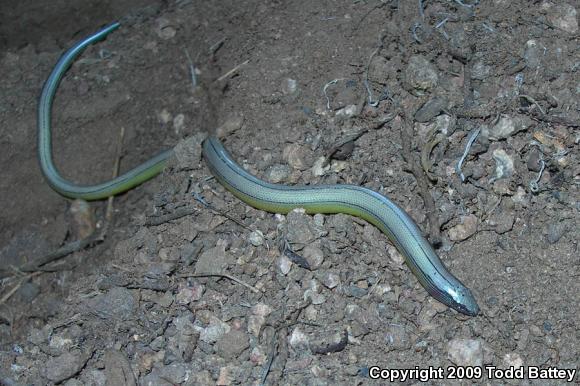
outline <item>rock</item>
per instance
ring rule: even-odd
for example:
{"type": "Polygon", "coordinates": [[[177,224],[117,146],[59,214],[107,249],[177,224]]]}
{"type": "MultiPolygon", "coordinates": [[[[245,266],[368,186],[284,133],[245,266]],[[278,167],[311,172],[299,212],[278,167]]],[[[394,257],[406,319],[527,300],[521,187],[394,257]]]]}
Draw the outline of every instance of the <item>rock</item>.
{"type": "Polygon", "coordinates": [[[195,134],[180,141],[176,145],[173,150],[173,154],[178,170],[187,170],[196,169],[200,163],[202,157],[201,148],[201,144],[207,135],[205,132],[201,132],[195,134]]]}
{"type": "Polygon", "coordinates": [[[296,327],[291,333],[288,341],[291,347],[298,351],[308,349],[309,343],[309,339],[307,335],[299,328],[301,327],[296,327]]]}
{"type": "Polygon", "coordinates": [[[290,271],[292,267],[292,262],[286,255],[282,255],[278,258],[277,263],[277,265],[279,270],[283,275],[287,275],[290,271]]]}
{"type": "Polygon", "coordinates": [[[224,335],[230,331],[230,326],[214,316],[210,316],[210,321],[207,327],[203,328],[200,333],[199,339],[206,343],[213,343],[217,341],[224,335]]]}
{"type": "Polygon", "coordinates": [[[315,270],[320,267],[324,260],[324,254],[321,249],[314,245],[307,245],[302,252],[302,256],[306,259],[311,270],[315,270]]]}
{"type": "Polygon", "coordinates": [[[215,344],[216,353],[223,358],[227,360],[231,360],[237,357],[245,350],[249,347],[249,338],[247,334],[239,330],[233,330],[233,329],[221,337],[219,341],[215,344]]]}
{"type": "Polygon", "coordinates": [[[560,29],[571,34],[574,34],[578,32],[577,10],[574,6],[565,2],[560,2],[552,3],[547,1],[542,3],[541,8],[542,9],[547,11],[547,19],[551,24],[560,29]]]}
{"type": "Polygon", "coordinates": [[[225,367],[221,367],[219,373],[218,379],[216,383],[216,386],[226,386],[230,385],[234,382],[235,378],[234,372],[232,371],[233,367],[231,366],[227,366],[225,367]]]}
{"type": "Polygon", "coordinates": [[[528,170],[535,172],[539,172],[541,170],[541,166],[542,154],[539,148],[535,146],[533,147],[532,147],[528,154],[527,165],[528,170]]]}
{"type": "Polygon", "coordinates": [[[314,354],[326,354],[334,352],[339,352],[345,349],[348,342],[348,334],[346,330],[341,331],[330,334],[324,333],[317,337],[311,340],[309,345],[310,351],[314,354]]]}
{"type": "Polygon", "coordinates": [[[358,298],[361,298],[367,295],[368,291],[369,290],[365,288],[361,288],[355,285],[346,285],[348,286],[344,286],[343,290],[345,294],[345,295],[358,298]]]}
{"type": "Polygon", "coordinates": [[[436,70],[432,63],[422,56],[415,55],[415,56],[410,57],[405,73],[406,84],[409,89],[416,94],[421,95],[426,91],[430,91],[438,85],[438,75],[436,70]]]}
{"type": "Polygon", "coordinates": [[[494,212],[492,216],[489,218],[488,222],[490,226],[494,227],[494,231],[499,234],[502,234],[512,230],[515,219],[515,212],[511,211],[500,211],[494,212]]]}
{"type": "Polygon", "coordinates": [[[321,275],[317,276],[324,286],[328,287],[326,288],[332,289],[336,287],[340,284],[340,279],[339,275],[333,272],[326,271],[321,274],[321,275]]]}
{"type": "Polygon", "coordinates": [[[471,236],[476,233],[478,220],[476,216],[470,213],[469,215],[461,217],[461,223],[453,227],[448,231],[450,240],[455,241],[461,241],[465,240],[471,236]]]}
{"type": "Polygon", "coordinates": [[[219,240],[217,243],[216,247],[210,249],[203,252],[200,256],[195,266],[195,274],[218,274],[223,272],[227,266],[227,258],[225,250],[225,241],[219,240]]]}
{"type": "Polygon", "coordinates": [[[80,380],[72,378],[72,379],[67,380],[64,384],[64,386],[84,386],[83,382],[80,381],[80,380]]]}
{"type": "Polygon", "coordinates": [[[514,117],[506,116],[502,116],[499,120],[493,127],[489,128],[482,126],[482,134],[488,138],[492,140],[498,140],[507,138],[521,131],[526,130],[530,126],[532,122],[529,118],[523,118],[518,116],[514,117]]]}
{"type": "Polygon", "coordinates": [[[516,368],[521,368],[523,365],[523,360],[521,356],[517,353],[506,353],[503,358],[503,363],[505,368],[508,368],[512,367],[518,369],[516,368]]]}
{"type": "Polygon", "coordinates": [[[483,366],[483,346],[481,340],[471,339],[464,339],[458,338],[451,340],[448,344],[448,359],[456,365],[459,366],[483,366]]]}
{"type": "Polygon", "coordinates": [[[143,377],[141,383],[144,386],[175,386],[168,382],[167,380],[163,379],[159,371],[155,370],[143,377]]]}
{"type": "Polygon", "coordinates": [[[290,244],[300,246],[310,244],[317,239],[326,234],[326,233],[321,226],[317,225],[313,219],[305,213],[304,209],[293,209],[286,217],[286,239],[290,244]]]}
{"type": "Polygon", "coordinates": [[[111,349],[111,350],[106,351],[103,357],[103,361],[105,368],[104,373],[107,381],[107,385],[119,385],[136,386],[136,381],[130,364],[125,354],[119,351],[111,349]]]}
{"type": "Polygon", "coordinates": [[[483,61],[479,60],[473,64],[473,65],[471,69],[471,77],[474,79],[479,80],[483,80],[489,77],[491,73],[493,67],[485,65],[483,61]]]}
{"type": "Polygon", "coordinates": [[[249,234],[248,239],[251,244],[256,247],[260,246],[264,244],[264,237],[263,233],[259,230],[254,230],[249,234]]]}
{"type": "Polygon", "coordinates": [[[526,42],[524,52],[524,58],[526,62],[527,67],[534,70],[540,67],[542,62],[542,58],[544,54],[545,47],[541,46],[535,39],[531,39],[526,42]]]}
{"type": "Polygon", "coordinates": [[[68,379],[72,377],[81,371],[90,357],[79,350],[73,350],[56,357],[52,357],[47,360],[45,364],[45,376],[51,381],[58,383],[68,379]]]}
{"type": "Polygon", "coordinates": [[[134,313],[137,308],[137,303],[132,291],[122,287],[114,287],[104,294],[99,295],[93,299],[88,301],[88,308],[89,312],[93,313],[102,319],[109,321],[114,320],[120,321],[124,320],[128,320],[134,317],[134,313]]]}
{"type": "Polygon", "coordinates": [[[295,143],[288,145],[284,148],[282,158],[293,168],[299,170],[305,170],[311,166],[313,161],[313,156],[311,151],[305,147],[295,143]]]}
{"type": "Polygon", "coordinates": [[[178,135],[180,134],[185,126],[185,115],[180,113],[181,114],[176,115],[173,120],[173,126],[175,134],[178,135]]]}
{"type": "Polygon", "coordinates": [[[188,375],[189,369],[187,369],[186,365],[182,363],[173,363],[163,367],[159,371],[160,377],[165,380],[169,382],[173,385],[178,385],[182,383],[186,380],[188,375]]]}
{"type": "Polygon", "coordinates": [[[216,135],[220,138],[226,138],[241,128],[244,122],[244,117],[241,115],[231,115],[226,121],[226,122],[216,129],[216,135]]]}
{"type": "Polygon", "coordinates": [[[559,222],[555,223],[552,223],[548,224],[547,229],[547,239],[550,244],[554,244],[558,242],[560,239],[565,233],[567,229],[565,223],[559,222]]]}
{"type": "Polygon", "coordinates": [[[158,36],[162,39],[167,40],[173,38],[176,34],[176,29],[168,19],[161,17],[156,20],[155,27],[155,31],[158,36]]]}
{"type": "Polygon", "coordinates": [[[311,169],[312,175],[318,177],[325,175],[328,170],[330,170],[330,166],[327,162],[327,161],[326,157],[322,156],[315,160],[315,161],[311,169]]]}
{"type": "Polygon", "coordinates": [[[31,328],[30,332],[27,339],[29,342],[35,345],[42,345],[47,343],[54,330],[52,326],[46,325],[41,329],[31,328]]]}
{"type": "Polygon", "coordinates": [[[340,117],[352,117],[358,114],[358,108],[355,104],[350,104],[336,111],[335,116],[340,117]]]}
{"type": "Polygon", "coordinates": [[[96,229],[96,221],[94,212],[87,201],[80,199],[75,199],[71,204],[69,211],[72,218],[72,228],[73,238],[77,240],[79,239],[83,239],[93,234],[96,229]]]}
{"type": "Polygon", "coordinates": [[[387,328],[387,332],[385,334],[385,339],[388,349],[401,350],[408,349],[411,344],[409,336],[406,330],[404,325],[394,324],[390,323],[387,328]]]}
{"type": "Polygon", "coordinates": [[[440,114],[443,110],[447,108],[448,102],[446,98],[442,97],[435,97],[430,99],[420,108],[419,108],[415,114],[415,120],[419,122],[424,123],[429,121],[440,114]]]}
{"type": "Polygon", "coordinates": [[[260,366],[264,364],[267,358],[266,354],[263,349],[259,346],[255,346],[252,350],[250,354],[250,362],[255,366],[260,366]]]}
{"type": "Polygon", "coordinates": [[[287,78],[282,81],[281,90],[283,94],[287,95],[291,95],[296,93],[298,89],[298,84],[296,80],[291,78],[287,78]]]}
{"type": "Polygon", "coordinates": [[[272,183],[280,183],[288,181],[289,177],[291,173],[291,169],[289,165],[283,164],[274,164],[267,169],[265,173],[265,179],[272,183]]]}
{"type": "Polygon", "coordinates": [[[31,303],[40,293],[40,287],[36,284],[32,282],[28,281],[22,284],[18,290],[18,295],[24,303],[31,303]]]}
{"type": "Polygon", "coordinates": [[[387,253],[392,262],[396,265],[396,267],[400,268],[404,265],[405,260],[403,256],[397,249],[397,248],[390,244],[388,244],[387,247],[387,253]]]}
{"type": "Polygon", "coordinates": [[[507,178],[513,175],[514,169],[514,162],[512,157],[505,152],[505,150],[499,148],[492,151],[492,156],[496,163],[496,167],[494,176],[490,179],[490,183],[499,180],[503,178],[507,178]]]}
{"type": "Polygon", "coordinates": [[[252,315],[249,316],[248,321],[248,332],[254,336],[259,336],[261,329],[265,322],[267,316],[272,312],[272,308],[268,305],[261,303],[257,303],[252,309],[252,315]]]}

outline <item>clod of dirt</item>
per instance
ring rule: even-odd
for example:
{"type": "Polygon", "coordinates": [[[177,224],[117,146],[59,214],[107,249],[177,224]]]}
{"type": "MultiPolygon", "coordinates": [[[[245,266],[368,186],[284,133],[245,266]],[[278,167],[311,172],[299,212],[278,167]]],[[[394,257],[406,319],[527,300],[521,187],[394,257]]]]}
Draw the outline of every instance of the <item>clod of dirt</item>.
{"type": "Polygon", "coordinates": [[[483,362],[483,345],[481,340],[475,339],[465,339],[459,338],[451,340],[448,344],[448,359],[456,365],[459,366],[482,366],[483,362]]]}

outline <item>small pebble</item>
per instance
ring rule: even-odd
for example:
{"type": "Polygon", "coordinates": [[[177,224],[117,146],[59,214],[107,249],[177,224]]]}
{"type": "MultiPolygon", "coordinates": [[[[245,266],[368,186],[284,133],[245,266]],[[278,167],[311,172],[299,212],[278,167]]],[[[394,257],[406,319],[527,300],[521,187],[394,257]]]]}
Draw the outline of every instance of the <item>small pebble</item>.
{"type": "Polygon", "coordinates": [[[340,278],[338,274],[332,272],[328,272],[328,271],[323,273],[320,277],[321,283],[327,287],[327,288],[332,289],[336,287],[340,284],[340,278]]]}
{"type": "Polygon", "coordinates": [[[265,178],[271,183],[281,183],[287,181],[291,173],[291,169],[289,165],[283,164],[276,164],[269,166],[265,173],[265,178]]]}
{"type": "Polygon", "coordinates": [[[483,362],[483,346],[481,340],[471,339],[466,339],[458,338],[451,340],[448,344],[448,357],[451,362],[458,366],[482,366],[483,362]]]}
{"type": "Polygon", "coordinates": [[[308,348],[309,342],[308,336],[298,327],[296,327],[292,332],[289,339],[289,343],[293,348],[298,350],[303,349],[303,350],[308,348]]]}
{"type": "Polygon", "coordinates": [[[324,260],[324,255],[323,251],[319,248],[313,245],[307,245],[302,251],[302,255],[307,261],[311,270],[315,270],[320,267],[324,260]]]}
{"type": "Polygon", "coordinates": [[[290,271],[292,267],[292,262],[286,255],[282,255],[278,258],[277,263],[277,265],[279,270],[283,275],[287,275],[290,271]]]}
{"type": "Polygon", "coordinates": [[[523,365],[523,360],[520,354],[512,352],[513,353],[508,353],[504,355],[503,359],[503,363],[506,369],[512,367],[517,369],[522,367],[523,365]]]}
{"type": "Polygon", "coordinates": [[[541,165],[542,155],[538,147],[534,146],[534,148],[533,146],[528,154],[527,165],[528,170],[535,172],[539,172],[541,168],[541,165]]]}
{"type": "Polygon", "coordinates": [[[202,253],[198,259],[195,266],[195,274],[208,274],[223,273],[227,265],[227,259],[225,249],[225,242],[219,241],[215,247],[207,250],[202,253]]]}
{"type": "Polygon", "coordinates": [[[335,352],[339,352],[345,349],[348,342],[348,334],[346,330],[338,332],[329,335],[328,333],[324,333],[320,336],[312,339],[309,345],[310,349],[313,354],[326,354],[335,352]]]}
{"type": "Polygon", "coordinates": [[[493,151],[492,156],[496,163],[495,175],[490,180],[496,181],[503,178],[507,178],[513,175],[514,171],[514,162],[512,157],[506,153],[506,151],[498,148],[493,151]]]}
{"type": "Polygon", "coordinates": [[[322,156],[315,160],[315,161],[311,169],[312,175],[318,177],[325,175],[328,170],[330,170],[330,166],[327,162],[327,161],[326,157],[322,156]]]}
{"type": "Polygon", "coordinates": [[[75,375],[83,368],[89,357],[81,352],[80,350],[73,350],[73,351],[65,353],[57,357],[50,357],[45,363],[45,374],[47,378],[55,383],[61,382],[75,375]]]}
{"type": "Polygon", "coordinates": [[[461,217],[461,223],[453,227],[448,231],[449,237],[451,241],[461,241],[465,240],[475,234],[477,230],[478,219],[475,215],[471,214],[469,215],[461,217]]]}
{"type": "Polygon", "coordinates": [[[432,90],[438,84],[438,74],[433,64],[424,57],[415,55],[410,58],[405,73],[406,82],[408,87],[417,94],[421,95],[426,91],[432,90]]]}
{"type": "Polygon", "coordinates": [[[155,31],[158,36],[162,39],[167,40],[173,38],[176,34],[176,29],[172,26],[170,21],[168,19],[164,18],[161,17],[156,20],[156,26],[155,31]]]}
{"type": "Polygon", "coordinates": [[[290,95],[296,93],[296,92],[298,88],[298,83],[295,79],[287,78],[282,81],[282,85],[281,90],[282,88],[282,93],[286,95],[290,95]]]}
{"type": "Polygon", "coordinates": [[[571,34],[576,34],[578,31],[577,9],[572,5],[565,2],[560,2],[552,3],[547,1],[542,3],[541,8],[547,11],[547,15],[546,16],[548,21],[557,28],[571,34]]]}
{"type": "Polygon", "coordinates": [[[220,138],[226,138],[237,131],[241,128],[244,122],[244,117],[241,115],[231,115],[226,121],[226,122],[216,129],[216,135],[220,138]]]}
{"type": "Polygon", "coordinates": [[[310,150],[305,147],[295,143],[288,145],[284,148],[282,158],[293,168],[299,170],[304,170],[312,165],[312,154],[310,150]]]}
{"type": "Polygon", "coordinates": [[[176,135],[179,135],[182,131],[185,126],[185,115],[180,113],[181,114],[176,115],[173,120],[173,127],[176,135]]]}
{"type": "Polygon", "coordinates": [[[216,353],[223,358],[227,360],[231,360],[237,357],[245,350],[249,347],[249,338],[247,334],[242,331],[232,329],[218,340],[215,346],[216,353]]]}
{"type": "Polygon", "coordinates": [[[96,221],[94,212],[87,201],[80,199],[75,199],[71,204],[69,211],[72,218],[72,231],[74,239],[83,239],[93,234],[96,228],[96,221]]]}
{"type": "Polygon", "coordinates": [[[264,237],[263,233],[259,230],[255,230],[250,233],[248,237],[251,244],[256,247],[260,246],[264,244],[264,237]]]}
{"type": "Polygon", "coordinates": [[[488,129],[487,137],[492,140],[496,140],[505,139],[519,132],[527,129],[531,125],[532,121],[527,118],[518,117],[502,116],[496,124],[492,127],[488,129]]]}
{"type": "Polygon", "coordinates": [[[435,97],[428,100],[415,114],[415,120],[419,122],[424,123],[429,121],[438,115],[448,106],[448,102],[446,98],[442,97],[435,97]]]}
{"type": "Polygon", "coordinates": [[[553,222],[548,225],[547,230],[547,239],[550,244],[554,244],[558,242],[565,233],[567,229],[566,228],[565,224],[560,222],[553,222]]]}

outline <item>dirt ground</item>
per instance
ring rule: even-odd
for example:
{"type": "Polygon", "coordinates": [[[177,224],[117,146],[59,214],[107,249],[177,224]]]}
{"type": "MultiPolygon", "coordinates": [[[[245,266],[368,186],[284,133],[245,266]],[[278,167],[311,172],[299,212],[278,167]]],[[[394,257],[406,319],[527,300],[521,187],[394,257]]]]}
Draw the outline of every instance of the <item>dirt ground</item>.
{"type": "MultiPolygon", "coordinates": [[[[385,384],[371,379],[371,369],[442,369],[444,380],[429,379],[432,384],[560,384],[565,380],[492,378],[491,368],[532,370],[580,370],[579,276],[580,200],[580,67],[578,1],[434,0],[412,1],[195,1],[7,1],[0,3],[0,160],[3,166],[0,181],[0,385],[333,385],[385,384]],[[406,210],[433,243],[446,266],[472,290],[482,311],[477,317],[462,316],[428,296],[385,235],[365,221],[346,215],[271,214],[246,206],[213,180],[200,154],[200,141],[218,128],[226,147],[244,168],[264,179],[285,184],[353,183],[383,193],[406,210]],[[53,192],[40,173],[36,153],[36,107],[42,84],[65,48],[113,20],[122,20],[122,28],[84,52],[67,73],[55,98],[53,123],[55,160],[65,177],[86,184],[109,179],[121,147],[121,170],[127,170],[159,151],[176,146],[175,156],[161,175],[115,199],[107,218],[107,201],[91,203],[88,211],[53,192]],[[101,238],[85,248],[32,270],[25,265],[85,236],[95,221],[101,238]],[[192,66],[201,86],[192,88],[192,66]]],[[[406,380],[394,377],[395,383],[418,384],[417,374],[406,380]]]]}

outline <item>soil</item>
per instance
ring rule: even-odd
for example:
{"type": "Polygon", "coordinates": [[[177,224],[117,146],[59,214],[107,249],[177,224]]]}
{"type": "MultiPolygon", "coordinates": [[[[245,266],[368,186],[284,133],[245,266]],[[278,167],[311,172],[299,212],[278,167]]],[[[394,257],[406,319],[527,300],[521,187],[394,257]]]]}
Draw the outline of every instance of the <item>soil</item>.
{"type": "MultiPolygon", "coordinates": [[[[490,380],[489,368],[580,369],[579,270],[580,153],[579,1],[291,1],[146,1],[4,1],[0,3],[0,159],[4,169],[0,181],[0,251],[2,284],[0,302],[0,384],[141,385],[270,384],[291,385],[374,384],[368,369],[441,368],[451,378],[453,366],[461,366],[463,380],[431,380],[441,384],[472,383],[469,376],[495,383],[559,384],[562,380],[490,380]],[[200,155],[200,142],[209,133],[219,134],[236,161],[261,178],[285,184],[356,183],[384,194],[406,210],[435,245],[447,268],[472,290],[482,311],[478,317],[463,316],[430,298],[385,235],[365,221],[346,215],[307,215],[298,210],[284,216],[253,209],[230,194],[213,178],[200,155]],[[112,216],[106,218],[107,201],[91,203],[84,216],[72,210],[79,206],[53,192],[39,170],[36,152],[36,107],[43,83],[64,49],[113,20],[121,20],[122,28],[86,50],[68,71],[55,97],[53,124],[55,161],[65,177],[85,185],[110,178],[121,146],[121,171],[126,171],[163,149],[176,146],[175,157],[161,175],[114,199],[112,216]],[[86,235],[82,223],[104,236],[84,248],[27,273],[24,265],[86,235]],[[192,88],[192,65],[200,85],[192,88]],[[462,182],[457,166],[464,154],[462,182]]],[[[417,376],[396,382],[417,384],[417,376]]]]}

